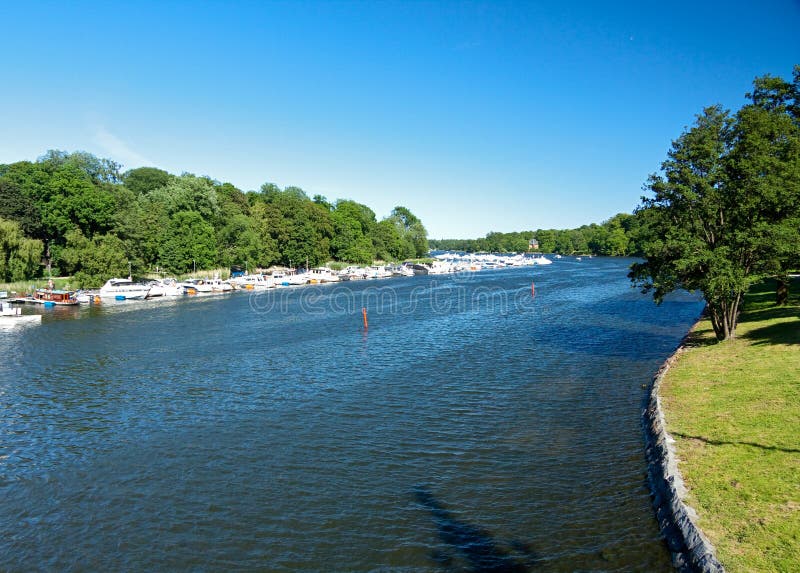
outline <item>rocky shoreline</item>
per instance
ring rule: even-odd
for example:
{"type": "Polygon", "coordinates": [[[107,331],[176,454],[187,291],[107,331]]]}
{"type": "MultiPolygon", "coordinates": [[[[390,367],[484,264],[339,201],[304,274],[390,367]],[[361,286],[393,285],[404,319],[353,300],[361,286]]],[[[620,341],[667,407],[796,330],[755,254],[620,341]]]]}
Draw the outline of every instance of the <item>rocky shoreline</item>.
{"type": "Polygon", "coordinates": [[[724,573],[725,569],[716,558],[714,548],[696,524],[696,512],[683,501],[686,491],[683,480],[678,468],[678,462],[672,437],[667,433],[659,395],[660,384],[664,377],[685,347],[686,337],[677,349],[663,364],[649,386],[642,416],[645,434],[648,480],[658,523],[672,556],[673,564],[679,572],[724,573]]]}

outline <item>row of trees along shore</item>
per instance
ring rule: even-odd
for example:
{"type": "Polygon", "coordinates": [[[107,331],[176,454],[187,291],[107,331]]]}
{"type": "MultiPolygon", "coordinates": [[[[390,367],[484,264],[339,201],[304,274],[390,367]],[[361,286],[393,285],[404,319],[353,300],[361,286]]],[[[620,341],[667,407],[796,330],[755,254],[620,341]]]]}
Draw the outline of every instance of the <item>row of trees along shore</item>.
{"type": "Polygon", "coordinates": [[[537,242],[536,250],[543,253],[555,253],[564,255],[587,254],[602,256],[635,256],[643,253],[640,241],[638,217],[630,214],[621,213],[600,224],[585,225],[575,229],[558,230],[553,229],[504,233],[500,232],[490,232],[484,238],[472,239],[429,239],[430,248],[437,250],[451,250],[469,252],[523,252],[529,250],[532,239],[537,242]]]}
{"type": "Polygon", "coordinates": [[[259,191],[243,192],[231,184],[185,173],[179,176],[149,166],[121,173],[118,163],[82,152],[49,151],[35,162],[24,161],[0,166],[0,282],[25,280],[46,274],[43,259],[51,275],[72,275],[81,286],[96,286],[109,277],[148,272],[158,268],[172,273],[237,265],[250,267],[317,265],[333,260],[367,264],[377,260],[393,261],[425,256],[428,250],[427,233],[421,221],[407,208],[398,206],[381,222],[368,206],[347,199],[330,203],[322,196],[309,198],[301,188],[264,184],[259,191]]]}

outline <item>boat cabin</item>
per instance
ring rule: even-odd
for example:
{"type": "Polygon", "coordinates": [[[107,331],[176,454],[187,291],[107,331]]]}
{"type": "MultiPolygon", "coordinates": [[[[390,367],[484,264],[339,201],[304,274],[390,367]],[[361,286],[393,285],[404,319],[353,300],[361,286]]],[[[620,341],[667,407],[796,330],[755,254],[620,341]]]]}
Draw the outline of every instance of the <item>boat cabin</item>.
{"type": "Polygon", "coordinates": [[[33,298],[38,301],[51,302],[65,304],[73,304],[77,303],[77,299],[73,291],[42,289],[38,289],[33,293],[33,298]]]}

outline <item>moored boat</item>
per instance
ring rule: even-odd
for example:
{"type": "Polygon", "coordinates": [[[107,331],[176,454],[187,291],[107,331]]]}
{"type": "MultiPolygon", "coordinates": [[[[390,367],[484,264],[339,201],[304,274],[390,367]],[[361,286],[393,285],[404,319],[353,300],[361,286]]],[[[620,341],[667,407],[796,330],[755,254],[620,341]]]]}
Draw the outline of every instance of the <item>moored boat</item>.
{"type": "Polygon", "coordinates": [[[42,304],[46,306],[73,306],[79,304],[75,292],[71,291],[51,289],[36,289],[33,294],[15,298],[10,300],[10,302],[17,303],[27,303],[42,304]]]}
{"type": "Polygon", "coordinates": [[[259,274],[250,274],[248,275],[242,275],[229,280],[237,287],[246,290],[264,290],[275,286],[272,279],[259,274]]]}
{"type": "Polygon", "coordinates": [[[306,273],[297,273],[295,270],[291,269],[286,271],[276,271],[272,273],[272,281],[274,286],[279,286],[283,287],[304,285],[308,283],[308,278],[306,273]]]}
{"type": "Polygon", "coordinates": [[[309,270],[306,275],[310,284],[339,282],[340,280],[338,275],[328,267],[317,267],[309,270]]]}
{"type": "Polygon", "coordinates": [[[179,283],[184,290],[186,294],[192,295],[203,294],[207,294],[213,292],[213,287],[205,279],[191,278],[179,283]]]}
{"type": "Polygon", "coordinates": [[[366,277],[372,279],[377,279],[388,278],[392,276],[392,273],[384,266],[376,265],[372,265],[366,269],[366,277]]]}
{"type": "Polygon", "coordinates": [[[366,270],[364,268],[357,266],[353,266],[351,265],[338,272],[339,279],[343,281],[356,280],[361,280],[367,278],[368,275],[366,270]]]}
{"type": "Polygon", "coordinates": [[[211,279],[206,279],[206,284],[210,285],[212,292],[218,293],[229,292],[235,289],[228,281],[224,281],[218,278],[219,277],[215,277],[211,279]]]}
{"type": "Polygon", "coordinates": [[[147,295],[147,298],[169,297],[181,296],[185,294],[184,288],[173,278],[167,278],[149,282],[150,289],[147,295]]]}
{"type": "Polygon", "coordinates": [[[135,283],[129,278],[110,278],[99,291],[99,295],[101,299],[129,300],[146,298],[151,289],[150,285],[135,283]]]}
{"type": "Polygon", "coordinates": [[[393,276],[400,276],[407,277],[414,276],[414,270],[412,266],[407,264],[402,265],[398,265],[388,268],[393,276]]]}
{"type": "Polygon", "coordinates": [[[22,314],[21,309],[12,307],[10,304],[0,303],[0,326],[23,324],[30,323],[41,323],[41,314],[34,314],[28,315],[22,314]]]}

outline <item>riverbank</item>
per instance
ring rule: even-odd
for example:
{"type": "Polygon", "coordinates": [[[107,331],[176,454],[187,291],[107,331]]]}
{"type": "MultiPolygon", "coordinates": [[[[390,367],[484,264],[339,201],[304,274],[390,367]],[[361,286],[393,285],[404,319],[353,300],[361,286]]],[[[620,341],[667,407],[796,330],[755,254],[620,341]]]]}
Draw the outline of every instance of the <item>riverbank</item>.
{"type": "Polygon", "coordinates": [[[755,287],[747,297],[735,340],[716,344],[709,321],[700,321],[687,339],[685,351],[681,352],[661,381],[660,395],[668,432],[674,438],[679,468],[687,489],[685,500],[698,514],[697,523],[715,547],[718,558],[729,572],[778,571],[800,570],[800,419],[800,295],[800,282],[796,278],[792,286],[794,294],[788,306],[775,307],[774,283],[755,287]]]}

